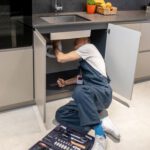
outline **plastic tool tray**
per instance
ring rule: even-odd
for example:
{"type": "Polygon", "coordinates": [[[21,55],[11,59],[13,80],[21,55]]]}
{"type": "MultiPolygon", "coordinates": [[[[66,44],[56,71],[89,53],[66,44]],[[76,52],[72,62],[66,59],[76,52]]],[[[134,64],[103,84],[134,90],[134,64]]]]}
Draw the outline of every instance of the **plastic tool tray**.
{"type": "Polygon", "coordinates": [[[83,133],[79,133],[79,132],[65,126],[61,125],[59,125],[54,129],[40,141],[38,142],[32,147],[28,150],[91,150],[92,147],[94,142],[94,137],[91,136],[83,133]]]}

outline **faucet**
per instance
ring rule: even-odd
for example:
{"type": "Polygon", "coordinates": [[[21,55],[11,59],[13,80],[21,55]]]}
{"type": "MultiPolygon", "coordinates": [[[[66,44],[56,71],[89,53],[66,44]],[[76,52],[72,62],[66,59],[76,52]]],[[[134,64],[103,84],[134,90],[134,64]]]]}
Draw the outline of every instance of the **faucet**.
{"type": "Polygon", "coordinates": [[[55,12],[57,13],[63,10],[62,0],[55,0],[55,12]]]}

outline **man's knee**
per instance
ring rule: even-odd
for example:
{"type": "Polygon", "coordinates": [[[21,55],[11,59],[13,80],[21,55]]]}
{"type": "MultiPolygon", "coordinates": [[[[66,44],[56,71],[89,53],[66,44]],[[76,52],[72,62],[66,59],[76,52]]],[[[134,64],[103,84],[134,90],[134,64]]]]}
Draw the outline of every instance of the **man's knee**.
{"type": "Polygon", "coordinates": [[[58,109],[55,114],[55,119],[59,122],[61,122],[62,119],[60,118],[62,118],[61,115],[60,109],[58,109]]]}
{"type": "Polygon", "coordinates": [[[63,106],[57,109],[56,113],[55,114],[55,118],[60,124],[62,122],[66,115],[67,110],[66,105],[63,106]]]}

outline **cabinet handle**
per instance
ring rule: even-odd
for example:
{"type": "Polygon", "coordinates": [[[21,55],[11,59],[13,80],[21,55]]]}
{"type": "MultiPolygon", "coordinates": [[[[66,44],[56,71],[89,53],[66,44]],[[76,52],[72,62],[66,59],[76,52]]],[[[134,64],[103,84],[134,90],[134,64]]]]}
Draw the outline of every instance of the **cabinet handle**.
{"type": "Polygon", "coordinates": [[[110,34],[110,29],[107,29],[107,33],[110,34]]]}

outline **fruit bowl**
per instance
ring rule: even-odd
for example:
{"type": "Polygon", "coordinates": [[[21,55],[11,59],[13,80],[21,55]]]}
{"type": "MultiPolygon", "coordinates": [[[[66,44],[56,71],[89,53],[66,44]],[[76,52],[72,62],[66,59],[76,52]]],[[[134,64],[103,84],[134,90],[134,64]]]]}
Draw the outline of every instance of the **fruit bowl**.
{"type": "Polygon", "coordinates": [[[107,15],[113,15],[117,14],[117,7],[111,7],[111,9],[107,8],[104,8],[100,6],[97,6],[96,12],[100,14],[107,15]]]}
{"type": "Polygon", "coordinates": [[[117,14],[117,7],[114,7],[111,2],[106,2],[103,0],[97,0],[97,5],[96,12],[104,15],[112,15],[117,14]]]}

